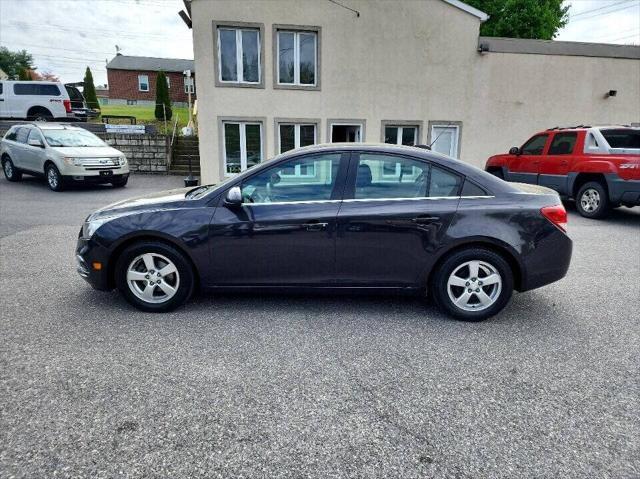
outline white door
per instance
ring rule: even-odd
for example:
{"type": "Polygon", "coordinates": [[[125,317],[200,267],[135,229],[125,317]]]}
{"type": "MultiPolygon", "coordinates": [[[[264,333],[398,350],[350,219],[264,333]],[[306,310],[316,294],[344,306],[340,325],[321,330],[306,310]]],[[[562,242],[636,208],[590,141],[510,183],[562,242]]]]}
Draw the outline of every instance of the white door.
{"type": "Polygon", "coordinates": [[[431,130],[431,141],[432,143],[431,150],[454,158],[458,157],[459,126],[453,125],[432,125],[431,130]]]}

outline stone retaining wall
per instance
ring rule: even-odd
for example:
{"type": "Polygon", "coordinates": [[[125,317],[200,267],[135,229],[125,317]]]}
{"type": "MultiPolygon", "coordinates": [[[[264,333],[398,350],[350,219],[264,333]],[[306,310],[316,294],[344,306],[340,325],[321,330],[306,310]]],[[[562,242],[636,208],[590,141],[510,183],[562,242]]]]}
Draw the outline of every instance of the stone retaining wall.
{"type": "Polygon", "coordinates": [[[132,135],[110,134],[98,134],[102,139],[111,146],[121,151],[127,158],[131,172],[157,173],[164,174],[168,173],[168,168],[170,152],[170,137],[162,135],[132,135]]]}

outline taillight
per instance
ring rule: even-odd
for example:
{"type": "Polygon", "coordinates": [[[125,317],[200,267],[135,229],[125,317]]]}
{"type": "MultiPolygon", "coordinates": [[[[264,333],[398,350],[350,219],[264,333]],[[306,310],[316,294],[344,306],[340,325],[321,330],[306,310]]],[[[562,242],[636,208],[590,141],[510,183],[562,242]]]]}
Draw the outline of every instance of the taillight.
{"type": "Polygon", "coordinates": [[[568,222],[567,213],[563,205],[555,205],[551,206],[544,207],[540,210],[543,216],[557,227],[566,233],[568,222]]]}
{"type": "Polygon", "coordinates": [[[65,106],[66,113],[71,113],[72,111],[71,105],[71,101],[69,100],[63,100],[64,108],[65,106]]]}

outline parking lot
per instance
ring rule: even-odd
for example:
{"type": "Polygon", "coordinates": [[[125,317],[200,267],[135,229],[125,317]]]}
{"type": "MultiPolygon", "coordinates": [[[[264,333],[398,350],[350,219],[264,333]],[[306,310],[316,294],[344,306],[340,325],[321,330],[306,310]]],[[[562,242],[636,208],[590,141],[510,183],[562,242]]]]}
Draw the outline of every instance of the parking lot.
{"type": "Polygon", "coordinates": [[[18,184],[0,180],[0,477],[457,477],[638,477],[640,473],[640,208],[616,210],[607,221],[585,220],[570,210],[570,234],[574,241],[574,260],[566,279],[538,290],[516,295],[502,315],[482,323],[462,323],[446,318],[420,298],[352,296],[201,295],[181,309],[166,315],[145,314],[130,307],[119,294],[94,292],[75,272],[74,246],[82,221],[92,210],[122,198],[181,185],[180,177],[133,176],[127,189],[96,187],[53,193],[41,181],[29,178],[18,184]]]}

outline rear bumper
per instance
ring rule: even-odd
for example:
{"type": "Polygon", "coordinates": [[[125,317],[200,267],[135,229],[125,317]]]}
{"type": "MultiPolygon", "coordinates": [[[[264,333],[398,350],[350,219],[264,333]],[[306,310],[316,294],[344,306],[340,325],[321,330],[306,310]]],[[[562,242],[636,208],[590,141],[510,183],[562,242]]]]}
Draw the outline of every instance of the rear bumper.
{"type": "Polygon", "coordinates": [[[564,233],[556,228],[555,232],[541,240],[536,244],[534,249],[529,254],[524,257],[523,272],[521,280],[520,291],[528,291],[557,281],[565,277],[568,271],[571,261],[573,245],[572,240],[564,233]]]}
{"type": "Polygon", "coordinates": [[[114,288],[109,278],[109,253],[107,249],[97,244],[96,242],[79,237],[77,242],[76,251],[76,267],[78,274],[90,284],[94,289],[104,291],[109,291],[114,288]],[[96,268],[96,263],[100,263],[100,269],[96,268]]]}
{"type": "Polygon", "coordinates": [[[607,177],[607,182],[610,200],[614,204],[623,204],[629,206],[640,206],[640,180],[625,180],[620,178],[616,175],[611,175],[607,177]]]}

